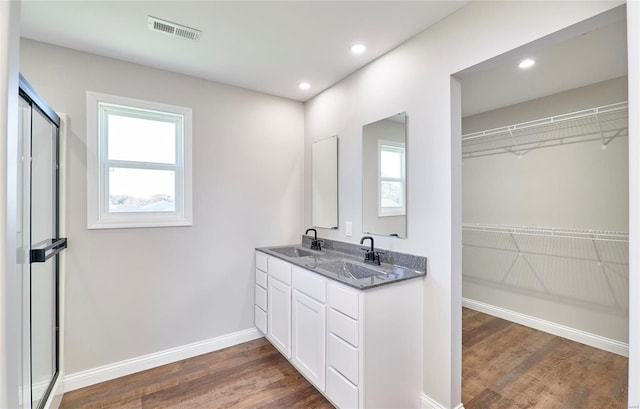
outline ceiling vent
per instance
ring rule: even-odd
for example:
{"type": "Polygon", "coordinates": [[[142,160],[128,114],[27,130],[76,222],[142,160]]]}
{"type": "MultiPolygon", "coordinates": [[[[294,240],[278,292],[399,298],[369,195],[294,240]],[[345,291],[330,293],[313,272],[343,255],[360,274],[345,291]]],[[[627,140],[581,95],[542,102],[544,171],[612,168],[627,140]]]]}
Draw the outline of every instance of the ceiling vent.
{"type": "Polygon", "coordinates": [[[199,41],[202,32],[198,30],[178,24],[165,20],[160,19],[152,16],[148,16],[148,28],[151,30],[160,32],[174,36],[180,37],[194,41],[199,41]]]}

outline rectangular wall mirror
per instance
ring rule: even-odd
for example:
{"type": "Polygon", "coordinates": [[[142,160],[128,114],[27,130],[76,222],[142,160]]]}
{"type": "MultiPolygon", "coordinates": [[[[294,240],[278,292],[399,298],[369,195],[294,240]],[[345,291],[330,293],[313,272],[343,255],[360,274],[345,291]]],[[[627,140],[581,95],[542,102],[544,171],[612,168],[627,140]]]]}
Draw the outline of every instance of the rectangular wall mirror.
{"type": "Polygon", "coordinates": [[[363,204],[362,209],[364,233],[398,237],[406,237],[406,216],[407,212],[406,193],[406,113],[401,113],[363,126],[363,141],[362,145],[363,169],[363,204]]]}
{"type": "Polygon", "coordinates": [[[338,139],[337,135],[313,143],[312,148],[312,226],[321,228],[338,229],[338,139]]]}

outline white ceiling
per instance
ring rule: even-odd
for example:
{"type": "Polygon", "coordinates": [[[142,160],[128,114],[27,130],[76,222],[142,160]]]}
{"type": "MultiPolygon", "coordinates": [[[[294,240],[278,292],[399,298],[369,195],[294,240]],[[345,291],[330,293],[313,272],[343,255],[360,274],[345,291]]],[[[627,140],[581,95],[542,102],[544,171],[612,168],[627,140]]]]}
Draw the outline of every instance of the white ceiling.
{"type": "Polygon", "coordinates": [[[463,117],[495,109],[615,78],[627,75],[626,15],[624,5],[601,15],[470,68],[456,75],[462,80],[462,105],[463,117]],[[527,70],[518,69],[518,64],[523,58],[534,58],[537,64],[527,70]]]}
{"type": "MultiPolygon", "coordinates": [[[[302,101],[307,100],[465,5],[468,1],[179,1],[154,0],[132,1],[42,1],[22,0],[22,36],[32,39],[302,101]],[[194,42],[152,31],[147,28],[148,14],[203,31],[200,41],[194,42]],[[348,50],[354,42],[364,42],[368,48],[364,55],[354,56],[348,50]],[[310,81],[311,89],[304,91],[297,87],[300,81],[310,81]]],[[[627,74],[625,7],[621,6],[613,10],[458,73],[462,80],[463,117],[618,77],[627,74]],[[518,62],[525,57],[535,57],[537,65],[526,71],[517,69],[518,62]]]]}
{"type": "Polygon", "coordinates": [[[22,36],[27,38],[259,91],[288,98],[305,101],[465,5],[467,1],[224,1],[37,1],[25,0],[22,4],[22,36]],[[148,14],[203,31],[200,41],[195,42],[152,31],[147,28],[148,14]],[[369,48],[362,56],[351,55],[349,49],[354,42],[363,42],[369,48]],[[297,87],[300,81],[308,81],[312,87],[304,92],[297,87]]]}

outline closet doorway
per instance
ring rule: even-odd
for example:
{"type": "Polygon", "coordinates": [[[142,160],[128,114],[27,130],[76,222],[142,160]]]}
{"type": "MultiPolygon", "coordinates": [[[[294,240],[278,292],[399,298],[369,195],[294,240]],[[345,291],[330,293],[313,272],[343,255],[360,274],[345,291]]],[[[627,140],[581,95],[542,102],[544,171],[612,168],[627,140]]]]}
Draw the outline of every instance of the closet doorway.
{"type": "MultiPolygon", "coordinates": [[[[617,359],[628,355],[629,292],[628,143],[626,6],[620,7],[456,74],[462,89],[462,208],[463,398],[464,407],[480,391],[492,386],[482,384],[478,374],[491,367],[493,382],[505,386],[505,376],[526,359],[524,338],[508,321],[580,343],[609,352],[598,359],[619,365],[611,388],[626,391],[617,374],[622,372],[626,383],[626,359],[617,359]],[[466,345],[484,342],[488,346],[513,334],[514,344],[483,358],[473,351],[473,360],[465,358],[466,345]],[[494,316],[507,321],[493,321],[494,316]]],[[[528,387],[540,397],[546,393],[560,400],[569,399],[550,384],[537,386],[532,375],[528,387]]],[[[569,375],[570,370],[559,362],[556,369],[569,375]]],[[[564,346],[569,354],[580,349],[564,346]]],[[[594,400],[599,392],[587,391],[594,400]]],[[[549,341],[540,336],[542,345],[549,341]]]]}

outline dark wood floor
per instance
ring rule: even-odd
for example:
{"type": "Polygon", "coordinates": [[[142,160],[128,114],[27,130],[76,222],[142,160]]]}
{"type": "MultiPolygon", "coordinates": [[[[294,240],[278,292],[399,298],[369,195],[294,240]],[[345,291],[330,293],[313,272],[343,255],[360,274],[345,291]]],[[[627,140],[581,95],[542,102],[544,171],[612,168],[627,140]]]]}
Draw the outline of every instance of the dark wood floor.
{"type": "Polygon", "coordinates": [[[465,409],[516,409],[520,408],[561,409],[604,409],[627,408],[627,358],[574,342],[475,311],[463,308],[463,339],[462,364],[463,380],[462,394],[465,409]]]}
{"type": "Polygon", "coordinates": [[[82,408],[87,409],[107,408],[130,409],[145,409],[172,408],[176,409],[233,408],[333,408],[331,404],[279,354],[264,338],[120,378],[67,393],[63,397],[61,408],[66,409],[82,408]]]}
{"type": "MultiPolygon", "coordinates": [[[[518,409],[522,408],[559,409],[611,409],[627,407],[627,358],[593,348],[465,308],[463,312],[463,381],[462,394],[465,409],[518,409]]],[[[310,384],[263,338],[250,342],[88,387],[65,394],[61,405],[62,409],[90,409],[103,408],[136,409],[173,408],[177,409],[236,408],[334,408],[331,404],[310,384]]]]}

